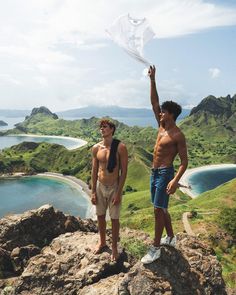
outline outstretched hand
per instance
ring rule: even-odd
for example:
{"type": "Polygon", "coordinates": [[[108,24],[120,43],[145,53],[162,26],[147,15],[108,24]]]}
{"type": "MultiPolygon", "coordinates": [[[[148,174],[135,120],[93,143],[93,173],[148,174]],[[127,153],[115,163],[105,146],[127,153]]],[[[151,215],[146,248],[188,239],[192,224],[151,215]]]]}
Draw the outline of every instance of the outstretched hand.
{"type": "Polygon", "coordinates": [[[150,66],[148,73],[149,76],[151,80],[155,80],[155,75],[156,69],[154,65],[152,66],[150,66]]]}

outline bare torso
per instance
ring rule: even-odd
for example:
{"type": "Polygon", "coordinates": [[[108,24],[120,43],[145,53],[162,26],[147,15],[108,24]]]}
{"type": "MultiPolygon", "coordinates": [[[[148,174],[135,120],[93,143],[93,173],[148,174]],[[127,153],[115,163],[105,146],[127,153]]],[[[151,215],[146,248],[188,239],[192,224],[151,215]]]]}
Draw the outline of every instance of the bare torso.
{"type": "Polygon", "coordinates": [[[108,147],[104,146],[102,142],[101,142],[97,144],[97,155],[96,155],[98,162],[98,180],[105,185],[112,185],[118,181],[119,177],[119,160],[118,151],[116,156],[117,158],[117,164],[113,171],[113,172],[110,173],[107,169],[107,166],[110,153],[110,147],[108,147]]]}
{"type": "Polygon", "coordinates": [[[158,134],[156,142],[154,149],[153,164],[153,168],[165,167],[169,167],[172,166],[174,159],[178,152],[177,142],[177,138],[180,134],[181,133],[180,129],[176,126],[175,127],[168,131],[167,131],[162,127],[159,128],[158,134]]]}

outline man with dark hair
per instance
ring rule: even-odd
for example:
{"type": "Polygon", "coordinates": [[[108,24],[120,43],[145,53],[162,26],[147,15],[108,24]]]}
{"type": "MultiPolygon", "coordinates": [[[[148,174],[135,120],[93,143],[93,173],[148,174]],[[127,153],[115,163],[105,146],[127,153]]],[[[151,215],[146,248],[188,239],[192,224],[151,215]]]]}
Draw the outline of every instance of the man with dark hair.
{"type": "Polygon", "coordinates": [[[173,114],[174,121],[176,121],[177,117],[181,114],[182,111],[182,107],[178,104],[172,101],[164,101],[166,102],[162,103],[161,108],[162,109],[167,111],[172,114],[173,114]]]}
{"type": "Polygon", "coordinates": [[[101,253],[106,247],[106,212],[108,208],[112,224],[112,253],[111,260],[113,261],[118,259],[118,255],[117,244],[119,236],[119,218],[122,195],[123,188],[127,174],[128,156],[127,150],[125,144],[116,139],[112,138],[116,129],[115,125],[112,121],[104,119],[100,121],[100,130],[103,140],[97,144],[94,145],[92,149],[92,191],[91,200],[92,204],[96,205],[96,211],[100,237],[100,241],[96,247],[94,252],[97,254],[101,253]]]}
{"type": "Polygon", "coordinates": [[[174,247],[176,243],[176,238],[173,232],[170,216],[167,209],[169,200],[169,195],[175,193],[178,186],[180,186],[178,182],[185,171],[188,164],[187,149],[184,135],[176,125],[175,121],[181,112],[181,107],[176,103],[171,101],[167,101],[162,104],[160,108],[158,95],[155,80],[155,66],[150,66],[149,73],[151,88],[150,93],[152,106],[159,128],[156,143],[154,148],[153,165],[151,176],[151,200],[154,206],[155,224],[155,236],[153,244],[146,255],[140,260],[145,264],[151,263],[160,257],[161,253],[160,248],[160,244],[166,244],[174,247]],[[173,162],[177,154],[180,156],[181,163],[177,172],[174,176],[173,162]],[[165,227],[167,233],[166,237],[161,239],[164,228],[165,227]]]}

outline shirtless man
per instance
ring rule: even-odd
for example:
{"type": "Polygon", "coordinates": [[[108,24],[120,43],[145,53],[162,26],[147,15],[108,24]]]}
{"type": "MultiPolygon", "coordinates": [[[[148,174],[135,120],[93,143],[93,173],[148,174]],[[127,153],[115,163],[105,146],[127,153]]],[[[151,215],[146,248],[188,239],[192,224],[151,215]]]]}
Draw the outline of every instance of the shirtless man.
{"type": "Polygon", "coordinates": [[[141,260],[145,265],[151,263],[160,257],[161,252],[160,247],[161,244],[167,244],[175,247],[176,239],[173,232],[170,215],[167,210],[168,207],[169,195],[174,193],[179,185],[178,182],[185,171],[188,164],[187,149],[184,135],[178,127],[177,127],[175,122],[182,109],[177,103],[170,101],[164,102],[160,108],[158,94],[156,89],[155,76],[155,66],[150,66],[149,73],[151,88],[150,93],[152,106],[159,128],[156,143],[154,149],[152,174],[151,175],[151,200],[154,206],[155,224],[155,236],[153,245],[150,248],[148,252],[141,260]],[[177,172],[174,176],[173,162],[177,154],[180,156],[181,163],[177,172]],[[164,228],[165,227],[167,233],[166,237],[161,239],[164,228]]]}
{"type": "Polygon", "coordinates": [[[92,204],[96,205],[96,211],[100,237],[100,241],[95,249],[95,253],[97,254],[102,252],[106,246],[106,212],[108,207],[112,224],[112,251],[111,260],[113,261],[118,259],[118,255],[117,244],[119,236],[119,216],[122,197],[122,192],[127,173],[128,155],[126,147],[123,143],[113,139],[113,137],[115,130],[115,124],[109,120],[100,120],[100,129],[103,140],[97,144],[94,145],[92,149],[92,193],[91,198],[92,204]],[[109,159],[110,153],[114,155],[113,160],[113,169],[109,166],[111,162],[109,159]],[[117,147],[117,152],[113,153],[114,147],[114,143],[117,147]]]}

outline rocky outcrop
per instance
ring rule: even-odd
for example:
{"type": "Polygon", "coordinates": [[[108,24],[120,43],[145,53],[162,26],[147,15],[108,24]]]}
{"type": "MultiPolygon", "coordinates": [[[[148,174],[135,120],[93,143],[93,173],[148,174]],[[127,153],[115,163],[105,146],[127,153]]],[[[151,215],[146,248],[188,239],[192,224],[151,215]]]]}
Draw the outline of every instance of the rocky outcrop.
{"type": "Polygon", "coordinates": [[[61,211],[55,210],[51,205],[45,205],[36,210],[27,211],[23,214],[15,215],[11,215],[1,219],[0,222],[0,247],[6,250],[11,251],[17,247],[23,247],[32,244],[41,248],[44,246],[49,244],[52,240],[54,238],[66,232],[79,230],[84,231],[89,231],[96,232],[97,230],[96,226],[88,220],[84,221],[80,219],[70,216],[64,215],[61,211]]]}
{"type": "MultiPolygon", "coordinates": [[[[81,220],[71,216],[67,216],[49,206],[44,206],[37,210],[33,210],[20,215],[14,215],[0,220],[0,262],[5,261],[4,265],[9,267],[4,279],[0,280],[0,291],[2,288],[2,294],[43,295],[61,294],[66,295],[78,294],[87,295],[132,295],[171,294],[183,295],[196,294],[208,294],[221,295],[226,294],[224,282],[221,275],[221,267],[216,258],[214,251],[195,237],[191,237],[186,234],[177,234],[177,247],[161,246],[161,257],[155,262],[149,265],[143,265],[132,257],[123,249],[119,249],[120,255],[117,262],[110,262],[110,255],[111,237],[108,231],[108,249],[96,256],[92,251],[99,238],[96,233],[96,226],[92,220],[81,220]],[[10,275],[15,277],[10,279],[10,275]]],[[[147,235],[139,235],[139,232],[130,231],[131,236],[139,237],[145,241],[147,235]]],[[[127,229],[126,235],[130,233],[127,229]]]]}
{"type": "Polygon", "coordinates": [[[191,110],[190,116],[199,112],[206,112],[211,113],[217,116],[218,115],[223,116],[223,115],[227,118],[229,118],[235,112],[236,100],[236,95],[232,97],[229,94],[225,97],[221,97],[217,98],[212,95],[210,95],[202,100],[199,104],[191,110]]]}
{"type": "Polygon", "coordinates": [[[38,108],[33,108],[31,113],[30,116],[26,117],[26,119],[30,119],[29,118],[38,114],[42,114],[53,118],[54,119],[58,119],[58,116],[54,113],[53,113],[47,108],[43,106],[42,106],[38,108]]]}
{"type": "MultiPolygon", "coordinates": [[[[32,133],[31,127],[32,129],[32,125],[42,122],[46,119],[50,119],[57,120],[58,118],[58,116],[54,113],[53,113],[47,108],[43,106],[42,106],[38,108],[33,108],[33,111],[32,109],[31,114],[26,116],[24,121],[20,123],[15,124],[15,129],[9,130],[8,134],[11,134],[13,131],[15,135],[17,132],[29,133],[27,132],[32,133]]],[[[41,134],[40,129],[36,131],[41,134]]]]}

